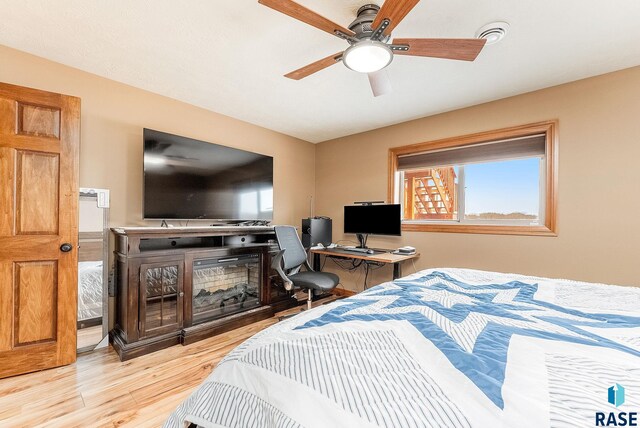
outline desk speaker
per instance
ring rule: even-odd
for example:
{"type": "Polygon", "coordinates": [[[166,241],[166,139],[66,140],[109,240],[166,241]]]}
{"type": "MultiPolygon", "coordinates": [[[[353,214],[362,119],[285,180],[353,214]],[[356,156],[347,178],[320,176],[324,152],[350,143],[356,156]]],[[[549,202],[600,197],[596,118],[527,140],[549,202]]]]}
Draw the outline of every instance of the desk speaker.
{"type": "Polygon", "coordinates": [[[332,241],[332,221],[330,218],[322,217],[310,218],[302,219],[302,243],[305,248],[309,248],[318,244],[322,244],[326,246],[330,245],[332,241]]]}

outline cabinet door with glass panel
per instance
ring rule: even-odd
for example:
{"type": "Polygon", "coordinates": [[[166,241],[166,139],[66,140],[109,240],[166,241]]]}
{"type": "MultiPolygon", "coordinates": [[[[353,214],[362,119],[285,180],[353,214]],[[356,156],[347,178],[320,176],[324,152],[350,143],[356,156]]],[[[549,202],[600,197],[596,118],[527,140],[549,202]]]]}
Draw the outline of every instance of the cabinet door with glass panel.
{"type": "Polygon", "coordinates": [[[140,337],[144,337],[167,333],[182,328],[183,320],[183,278],[184,260],[176,258],[161,258],[157,262],[141,264],[140,270],[139,319],[140,337]]]}

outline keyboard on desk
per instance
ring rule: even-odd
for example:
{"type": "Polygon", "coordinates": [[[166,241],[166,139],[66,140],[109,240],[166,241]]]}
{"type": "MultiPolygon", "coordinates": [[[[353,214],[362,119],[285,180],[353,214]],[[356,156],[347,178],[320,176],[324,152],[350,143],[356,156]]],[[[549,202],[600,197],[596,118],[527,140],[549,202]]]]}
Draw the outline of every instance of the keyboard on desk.
{"type": "Polygon", "coordinates": [[[375,254],[375,251],[371,249],[363,248],[346,247],[342,247],[341,250],[357,253],[364,254],[375,254]]]}

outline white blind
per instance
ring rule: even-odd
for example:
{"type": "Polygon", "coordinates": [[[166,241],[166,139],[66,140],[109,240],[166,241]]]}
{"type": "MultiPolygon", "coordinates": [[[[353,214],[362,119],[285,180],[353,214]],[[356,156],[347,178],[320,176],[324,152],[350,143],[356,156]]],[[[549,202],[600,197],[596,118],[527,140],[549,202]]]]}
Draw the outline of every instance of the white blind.
{"type": "Polygon", "coordinates": [[[474,163],[530,157],[543,157],[545,153],[545,146],[546,138],[545,134],[535,135],[505,140],[470,145],[466,146],[399,156],[398,161],[398,170],[405,170],[474,163]]]}

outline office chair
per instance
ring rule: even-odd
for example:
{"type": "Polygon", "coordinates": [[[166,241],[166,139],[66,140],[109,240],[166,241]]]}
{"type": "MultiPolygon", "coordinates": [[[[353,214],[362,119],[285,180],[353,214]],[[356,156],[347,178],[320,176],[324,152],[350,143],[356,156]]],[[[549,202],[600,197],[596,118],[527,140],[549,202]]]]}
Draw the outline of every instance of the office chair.
{"type": "Polygon", "coordinates": [[[333,273],[313,271],[307,260],[307,255],[294,226],[275,226],[274,228],[280,251],[272,260],[272,268],[277,272],[284,282],[285,289],[289,291],[296,287],[307,291],[308,295],[307,304],[307,309],[311,309],[311,304],[314,290],[325,292],[333,289],[339,284],[339,277],[333,273]],[[301,272],[300,269],[304,265],[307,270],[301,272]]]}

